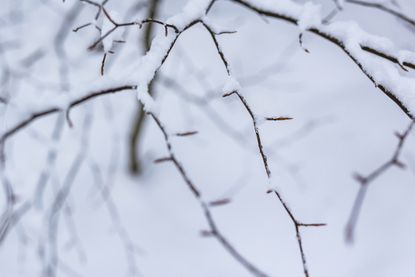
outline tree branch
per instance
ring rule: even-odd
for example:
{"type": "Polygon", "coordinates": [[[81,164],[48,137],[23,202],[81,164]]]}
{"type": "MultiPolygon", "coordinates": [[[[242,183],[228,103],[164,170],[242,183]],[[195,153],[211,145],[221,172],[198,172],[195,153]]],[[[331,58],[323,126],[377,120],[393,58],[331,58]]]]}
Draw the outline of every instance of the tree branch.
{"type": "MultiPolygon", "coordinates": [[[[340,36],[323,25],[309,27],[307,31],[319,36],[334,44],[343,50],[372,82],[377,87],[399,106],[408,117],[412,118],[414,117],[406,103],[402,102],[397,95],[397,93],[381,82],[376,80],[375,78],[355,55],[351,51],[346,45],[347,44],[340,36]]],[[[299,24],[300,19],[280,12],[261,8],[251,3],[251,1],[241,0],[231,0],[259,14],[260,15],[276,19],[282,20],[295,25],[299,24]]],[[[359,44],[362,50],[377,56],[380,58],[388,60],[401,68],[404,67],[415,69],[415,63],[408,60],[401,61],[400,58],[392,53],[387,52],[382,49],[374,47],[373,45],[362,43],[359,44]]]]}
{"type": "Polygon", "coordinates": [[[242,255],[229,241],[222,233],[217,226],[216,222],[214,220],[211,212],[209,208],[209,204],[205,202],[202,198],[201,193],[194,183],[192,182],[181,163],[178,160],[176,156],[173,151],[173,147],[170,141],[170,137],[165,128],[157,116],[152,113],[148,114],[153,118],[163,135],[165,143],[168,153],[168,157],[162,159],[165,161],[169,161],[173,163],[177,170],[180,174],[194,197],[198,202],[204,213],[206,219],[209,226],[210,230],[204,233],[205,235],[214,237],[221,245],[233,258],[253,275],[260,277],[264,277],[269,276],[266,274],[255,266],[242,255]]]}
{"type": "Polygon", "coordinates": [[[391,168],[393,167],[404,168],[405,166],[399,159],[404,145],[410,133],[414,126],[415,121],[411,121],[408,127],[403,134],[395,133],[398,139],[398,143],[396,148],[390,159],[385,162],[375,169],[369,174],[365,176],[359,174],[355,174],[355,180],[359,183],[360,187],[356,196],[346,227],[345,232],[346,242],[352,243],[354,239],[354,234],[356,226],[367,191],[369,185],[375,181],[379,177],[391,168]]]}

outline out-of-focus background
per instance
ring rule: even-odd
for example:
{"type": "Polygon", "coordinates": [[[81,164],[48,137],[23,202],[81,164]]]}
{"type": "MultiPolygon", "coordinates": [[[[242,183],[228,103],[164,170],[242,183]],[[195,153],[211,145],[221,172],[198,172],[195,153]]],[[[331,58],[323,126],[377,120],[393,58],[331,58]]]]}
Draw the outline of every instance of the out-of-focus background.
{"type": "MultiPolygon", "coordinates": [[[[209,22],[224,30],[238,32],[219,36],[219,43],[251,107],[257,116],[291,116],[293,121],[261,122],[260,129],[273,176],[272,180],[297,218],[305,223],[324,222],[326,227],[300,229],[310,276],[415,276],[413,264],[415,241],[415,170],[414,135],[410,135],[404,147],[401,160],[407,164],[406,171],[393,167],[371,184],[358,221],[353,245],[345,242],[344,231],[359,185],[352,177],[355,172],[367,174],[390,158],[398,142],[394,133],[404,131],[409,122],[407,116],[363,75],[357,66],[338,48],[309,33],[304,34],[303,43],[309,54],[298,43],[298,28],[276,20],[266,19],[230,1],[217,1],[208,15],[209,22]]],[[[162,134],[150,117],[144,120],[137,141],[138,172],[131,173],[131,133],[139,108],[135,92],[121,92],[84,103],[71,111],[72,129],[61,115],[52,115],[40,119],[16,134],[6,145],[6,166],[3,170],[16,195],[15,206],[32,205],[10,228],[0,244],[0,277],[45,276],[50,251],[56,251],[58,259],[56,276],[251,276],[248,272],[227,253],[215,239],[200,235],[208,226],[199,205],[171,163],[154,164],[153,160],[167,156],[162,134]],[[72,182],[70,194],[63,205],[58,226],[50,226],[56,194],[67,182],[72,182]],[[56,228],[53,248],[49,234],[56,228]],[[70,181],[77,164],[79,170],[70,181]]],[[[252,122],[237,97],[221,98],[221,92],[226,74],[210,36],[200,24],[182,33],[153,84],[153,96],[161,107],[160,117],[171,133],[198,131],[194,136],[171,138],[175,154],[206,200],[231,199],[229,204],[210,208],[220,229],[245,258],[271,276],[304,276],[294,226],[280,203],[265,191],[268,183],[257,148],[252,122]]],[[[145,52],[147,26],[123,28],[116,34],[126,42],[115,43],[105,60],[104,77],[100,73],[104,49],[87,50],[100,35],[94,25],[102,27],[103,13],[95,20],[98,9],[94,5],[74,0],[61,1],[39,0],[4,0],[0,10],[0,96],[10,101],[0,104],[1,133],[18,122],[22,115],[56,96],[93,88],[102,81],[109,84],[137,63],[145,52]],[[75,32],[71,30],[87,23],[92,24],[75,32]]],[[[414,50],[414,30],[389,14],[376,9],[345,3],[344,8],[332,20],[353,20],[370,33],[390,38],[403,49],[414,50]]],[[[120,22],[148,18],[152,1],[109,1],[104,8],[120,22]]],[[[185,0],[159,0],[155,18],[164,20],[179,12],[185,4],[185,0]]],[[[409,15],[415,14],[415,4],[410,0],[396,0],[394,6],[409,15]]],[[[336,6],[333,1],[321,0],[322,14],[329,14],[336,6]]],[[[6,197],[1,191],[0,210],[6,210],[6,197]]],[[[155,24],[151,36],[165,28],[155,24]]]]}

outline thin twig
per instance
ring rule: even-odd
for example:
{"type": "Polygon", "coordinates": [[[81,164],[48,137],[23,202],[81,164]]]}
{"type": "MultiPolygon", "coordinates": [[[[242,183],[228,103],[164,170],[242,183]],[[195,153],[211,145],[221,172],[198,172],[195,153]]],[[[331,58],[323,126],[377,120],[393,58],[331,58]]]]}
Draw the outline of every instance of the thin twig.
{"type": "MultiPolygon", "coordinates": [[[[209,204],[202,199],[200,191],[193,182],[192,182],[181,163],[178,160],[173,150],[172,145],[170,141],[170,137],[167,132],[164,126],[159,119],[159,118],[152,113],[148,114],[153,118],[163,135],[166,146],[169,156],[168,162],[169,160],[173,163],[185,182],[192,194],[198,202],[202,209],[205,217],[208,223],[210,230],[205,233],[208,235],[214,237],[229,254],[239,263],[250,272],[254,276],[264,277],[269,276],[255,266],[242,255],[229,241],[221,232],[217,226],[216,222],[214,221],[213,217],[209,208],[209,204]]],[[[166,161],[168,160],[164,158],[166,161]]]]}
{"type": "Polygon", "coordinates": [[[383,4],[379,3],[375,3],[357,0],[345,0],[346,3],[348,3],[365,7],[374,8],[392,15],[405,22],[409,24],[413,27],[415,27],[415,20],[400,12],[390,8],[383,4]]]}
{"type": "MultiPolygon", "coordinates": [[[[245,97],[240,94],[237,90],[229,92],[225,92],[223,97],[227,97],[233,95],[237,95],[239,99],[248,113],[252,121],[256,137],[258,149],[260,154],[267,177],[270,182],[271,180],[271,172],[266,155],[264,149],[261,137],[258,126],[256,117],[253,111],[250,107],[245,97]]],[[[296,219],[291,211],[288,207],[283,199],[277,189],[273,189],[272,191],[276,194],[280,202],[291,219],[295,227],[297,240],[301,256],[304,274],[307,277],[309,276],[304,249],[303,250],[303,245],[300,231],[300,227],[315,227],[324,226],[326,225],[321,223],[313,224],[305,224],[301,223],[296,219]]],[[[230,76],[230,71],[229,64],[225,56],[220,47],[215,34],[207,24],[203,23],[203,25],[210,34],[215,45],[217,51],[229,76],[230,76]]],[[[292,118],[286,117],[267,117],[266,120],[288,120],[292,118]]]]}
{"type": "Polygon", "coordinates": [[[354,179],[358,182],[360,186],[353,205],[346,227],[345,232],[345,237],[347,242],[352,243],[354,239],[354,234],[356,226],[367,191],[369,185],[375,181],[379,177],[392,167],[397,167],[402,169],[406,166],[399,160],[404,145],[410,133],[414,126],[415,121],[411,121],[408,127],[403,134],[395,133],[398,139],[398,143],[396,148],[393,153],[390,159],[385,162],[375,169],[369,174],[365,176],[359,174],[355,174],[354,179]]]}

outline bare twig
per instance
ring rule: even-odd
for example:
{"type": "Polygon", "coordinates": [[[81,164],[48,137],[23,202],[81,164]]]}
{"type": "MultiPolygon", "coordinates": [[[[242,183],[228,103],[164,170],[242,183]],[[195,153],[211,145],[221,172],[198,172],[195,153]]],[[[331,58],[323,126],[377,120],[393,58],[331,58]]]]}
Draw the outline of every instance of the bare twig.
{"type": "Polygon", "coordinates": [[[159,20],[150,18],[139,21],[134,21],[130,22],[120,23],[114,20],[109,13],[105,8],[102,8],[102,10],[107,19],[113,24],[113,27],[105,33],[97,40],[90,46],[88,47],[90,50],[93,49],[99,44],[107,37],[117,29],[122,27],[137,26],[141,29],[144,24],[150,24],[154,23],[162,25],[165,29],[165,34],[167,37],[168,33],[168,28],[173,29],[173,30],[176,34],[179,33],[179,29],[175,26],[167,23],[165,23],[159,20]]]}
{"type": "Polygon", "coordinates": [[[182,177],[192,194],[198,202],[202,209],[205,217],[208,223],[210,230],[206,232],[205,231],[206,235],[214,237],[221,245],[232,257],[252,274],[255,276],[259,276],[263,277],[269,276],[255,266],[243,256],[239,252],[220,231],[213,217],[209,208],[209,204],[202,199],[201,194],[199,190],[191,180],[182,165],[178,160],[173,150],[173,147],[170,141],[170,137],[167,132],[164,126],[159,119],[159,118],[152,113],[149,114],[153,118],[163,135],[167,150],[169,154],[169,159],[174,165],[182,177]]]}
{"type": "Polygon", "coordinates": [[[55,276],[55,272],[59,262],[58,249],[57,245],[58,241],[58,235],[59,219],[62,208],[63,208],[71,190],[72,186],[84,159],[85,155],[83,147],[81,147],[81,150],[73,162],[69,171],[61,188],[58,192],[54,200],[50,209],[49,222],[48,228],[49,242],[49,252],[48,252],[50,256],[45,269],[45,274],[50,277],[55,276]]]}
{"type": "MultiPolygon", "coordinates": [[[[139,174],[141,170],[140,157],[138,153],[138,149],[140,137],[141,137],[145,119],[146,119],[145,112],[143,108],[140,103],[139,103],[132,125],[130,134],[129,143],[129,168],[131,173],[135,174],[139,174]]],[[[145,28],[142,40],[143,49],[147,52],[151,46],[151,42],[154,31],[154,24],[148,24],[145,28]]],[[[147,18],[153,18],[158,17],[158,13],[160,9],[161,4],[161,0],[152,0],[148,8],[147,13],[147,18]]],[[[154,90],[157,79],[157,74],[155,76],[148,86],[148,92],[151,97],[154,93],[154,90]]]]}
{"type": "MultiPolygon", "coordinates": [[[[271,182],[271,171],[268,162],[267,157],[265,153],[262,141],[257,122],[257,119],[253,111],[250,107],[245,97],[240,94],[237,90],[232,91],[224,93],[223,97],[227,97],[232,95],[236,95],[239,99],[248,113],[252,121],[256,137],[258,149],[260,154],[267,177],[271,182]]],[[[304,274],[307,277],[309,276],[305,255],[303,248],[302,240],[300,231],[300,227],[314,227],[325,226],[325,224],[318,223],[316,224],[305,224],[301,223],[296,219],[291,211],[288,207],[283,199],[277,189],[271,189],[277,196],[282,205],[294,224],[296,232],[296,235],[300,251],[302,262],[304,274]]],[[[229,64],[225,56],[220,47],[215,34],[207,24],[203,23],[203,25],[210,34],[215,45],[217,51],[229,76],[231,72],[229,66],[229,64]]],[[[266,120],[287,120],[292,119],[289,117],[267,117],[266,120]]]]}
{"type": "Polygon", "coordinates": [[[405,22],[409,24],[413,27],[415,27],[415,20],[411,18],[403,13],[394,9],[390,8],[385,5],[380,3],[376,3],[358,0],[345,0],[346,3],[348,3],[365,7],[374,8],[392,15],[405,22]]]}
{"type": "MultiPolygon", "coordinates": [[[[319,223],[305,224],[296,219],[276,188],[272,189],[267,192],[273,192],[277,197],[282,205],[289,216],[295,227],[297,240],[301,256],[304,274],[306,277],[310,276],[309,275],[307,264],[300,231],[300,227],[317,227],[324,226],[327,224],[319,223]]],[[[257,141],[258,148],[268,179],[271,180],[271,171],[269,166],[267,157],[265,153],[259,130],[255,116],[247,101],[239,92],[236,91],[232,94],[236,94],[242,103],[244,107],[250,116],[252,121],[257,141]]],[[[233,95],[228,93],[223,96],[225,97],[231,95],[233,95]]]]}
{"type": "MultiPolygon", "coordinates": [[[[31,123],[36,120],[45,116],[64,111],[59,107],[52,107],[32,114],[27,118],[16,124],[16,125],[5,132],[0,136],[0,147],[12,136],[17,132],[24,128],[31,123]]],[[[68,104],[68,110],[69,110],[77,106],[94,98],[101,96],[115,93],[123,91],[133,90],[137,87],[134,85],[127,85],[123,86],[120,86],[101,90],[92,92],[86,95],[74,100],[68,104]]]]}
{"type": "MultiPolygon", "coordinates": [[[[97,188],[101,195],[102,200],[104,203],[112,224],[121,243],[124,248],[125,253],[128,265],[128,270],[129,276],[137,276],[141,275],[136,260],[136,254],[138,248],[131,238],[129,234],[127,229],[121,220],[120,213],[111,193],[111,186],[112,178],[103,178],[101,170],[96,162],[91,161],[90,166],[93,174],[95,178],[95,184],[97,188]]],[[[117,163],[117,160],[115,159],[110,161],[117,163]]],[[[113,172],[109,172],[112,174],[113,172]]]]}
{"type": "Polygon", "coordinates": [[[404,168],[405,166],[400,160],[400,156],[404,145],[410,133],[414,126],[415,121],[411,121],[411,122],[403,134],[395,133],[398,139],[398,143],[396,148],[393,153],[390,159],[385,162],[375,169],[369,174],[365,176],[359,174],[355,174],[355,179],[359,184],[360,186],[356,197],[346,226],[345,232],[346,242],[352,243],[354,239],[354,234],[356,226],[367,191],[369,185],[375,181],[379,177],[392,167],[404,168]]]}

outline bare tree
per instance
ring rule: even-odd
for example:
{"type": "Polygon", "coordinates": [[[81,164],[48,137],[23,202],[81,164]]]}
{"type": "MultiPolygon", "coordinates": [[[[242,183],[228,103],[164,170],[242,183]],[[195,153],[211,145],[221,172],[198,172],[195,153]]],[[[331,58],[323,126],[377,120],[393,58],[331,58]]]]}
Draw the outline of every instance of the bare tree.
{"type": "MultiPolygon", "coordinates": [[[[399,121],[409,125],[403,133],[396,133],[398,143],[395,149],[391,146],[392,157],[366,175],[353,174],[359,186],[345,230],[346,242],[352,242],[368,187],[393,167],[405,168],[404,147],[410,143],[415,111],[414,92],[415,46],[406,39],[380,36],[364,31],[359,21],[343,21],[337,18],[350,16],[348,9],[352,7],[365,14],[380,14],[396,21],[397,33],[404,34],[415,27],[415,21],[405,7],[410,1],[382,1],[338,0],[319,3],[289,0],[274,1],[258,0],[192,0],[179,5],[174,1],[150,0],[145,1],[77,0],[57,2],[45,0],[31,1],[5,1],[0,17],[0,110],[2,123],[0,129],[0,177],[3,188],[0,221],[0,246],[11,249],[13,236],[17,236],[19,245],[33,244],[38,261],[40,276],[85,276],[81,265],[94,255],[98,257],[105,246],[96,247],[91,256],[83,236],[93,220],[83,208],[79,195],[88,195],[89,203],[98,194],[97,202],[105,207],[105,215],[121,249],[127,276],[146,276],[148,270],[141,260],[153,250],[141,247],[142,238],[123,212],[133,190],[123,183],[149,183],[159,178],[173,186],[177,172],[199,209],[196,213],[204,222],[200,236],[216,240],[224,256],[231,258],[244,273],[256,276],[277,276],[263,259],[277,246],[269,244],[261,260],[242,242],[240,233],[230,232],[231,218],[224,220],[220,211],[237,204],[244,183],[252,184],[264,203],[272,194],[277,203],[265,220],[279,224],[291,224],[286,240],[295,239],[295,244],[287,243],[287,248],[295,247],[297,260],[287,263],[305,276],[314,276],[312,268],[317,267],[316,244],[305,233],[312,227],[321,227],[312,232],[322,234],[332,225],[324,215],[309,222],[307,212],[313,209],[313,202],[298,201],[292,193],[286,193],[288,184],[280,175],[287,174],[299,188],[310,182],[301,175],[301,165],[283,153],[288,148],[295,147],[319,131],[325,123],[335,124],[331,114],[317,118],[299,115],[308,120],[277,139],[268,131],[281,132],[296,122],[298,116],[275,110],[266,116],[261,108],[270,104],[269,96],[256,92],[269,81],[274,98],[281,102],[280,92],[285,89],[272,79],[288,72],[296,55],[316,56],[324,60],[330,56],[313,48],[310,42],[312,38],[341,50],[343,60],[349,60],[376,89],[387,104],[399,109],[399,121]],[[195,144],[203,150],[203,139],[199,138],[210,123],[228,139],[250,155],[246,161],[235,161],[226,165],[224,171],[238,181],[219,197],[213,197],[205,185],[211,164],[219,163],[232,147],[225,147],[209,160],[195,153],[195,144]],[[264,56],[270,61],[252,74],[239,74],[240,63],[227,45],[228,37],[239,36],[248,25],[268,38],[275,36],[269,30],[278,32],[281,20],[292,27],[286,32],[294,38],[278,38],[279,42],[291,41],[280,54],[263,54],[260,48],[250,58],[248,51],[249,45],[233,45],[246,61],[264,56]],[[153,169],[150,162],[172,164],[175,172],[171,174],[158,168],[153,169]],[[144,144],[155,145],[161,157],[145,149],[144,144]],[[77,262],[66,260],[74,248],[77,254],[77,262]],[[249,164],[239,177],[232,173],[243,165],[249,164]],[[186,113],[184,130],[178,112],[186,113]],[[196,47],[201,57],[189,57],[196,47]],[[264,27],[255,23],[258,18],[265,22],[264,27]],[[200,114],[209,119],[208,123],[202,120],[200,114]],[[152,118],[146,129],[146,118],[152,118]],[[205,63],[216,70],[207,69],[205,63]]],[[[339,70],[328,69],[315,82],[329,87],[339,70]]],[[[357,104],[364,104],[366,114],[376,107],[376,103],[366,102],[363,95],[357,104]]],[[[161,207],[180,206],[184,203],[168,203],[157,203],[161,207]]],[[[109,254],[117,257],[115,247],[108,244],[109,254]]],[[[252,241],[261,240],[260,235],[252,234],[252,241]]],[[[303,57],[300,64],[308,64],[308,59],[303,57]]],[[[236,215],[243,216],[243,211],[237,208],[236,215]]],[[[315,108],[325,110],[329,104],[315,108]]],[[[280,247],[282,255],[290,253],[280,247]]]]}

